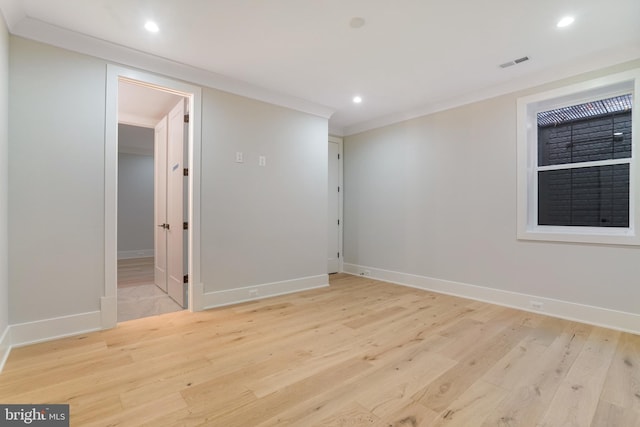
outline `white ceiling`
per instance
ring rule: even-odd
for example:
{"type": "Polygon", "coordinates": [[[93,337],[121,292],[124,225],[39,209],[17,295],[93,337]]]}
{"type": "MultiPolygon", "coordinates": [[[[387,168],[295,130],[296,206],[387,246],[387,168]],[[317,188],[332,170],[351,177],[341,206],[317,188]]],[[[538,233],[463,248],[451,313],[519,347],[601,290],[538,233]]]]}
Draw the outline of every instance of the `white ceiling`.
{"type": "Polygon", "coordinates": [[[330,128],[335,134],[350,133],[447,107],[640,57],[640,0],[268,0],[193,0],[173,1],[125,0],[0,0],[0,5],[12,33],[81,51],[91,43],[120,48],[125,47],[190,66],[193,75],[207,73],[225,83],[220,88],[285,105],[304,104],[325,107],[335,112],[330,118],[330,128]],[[504,70],[497,65],[523,56],[529,56],[531,60],[504,70]],[[570,28],[558,29],[555,23],[565,15],[573,15],[576,20],[570,28]],[[160,33],[150,34],[142,28],[147,19],[158,21],[160,33]],[[355,30],[348,25],[353,17],[362,17],[367,23],[355,30]],[[355,94],[361,95],[365,102],[357,106],[350,101],[355,94]]]}

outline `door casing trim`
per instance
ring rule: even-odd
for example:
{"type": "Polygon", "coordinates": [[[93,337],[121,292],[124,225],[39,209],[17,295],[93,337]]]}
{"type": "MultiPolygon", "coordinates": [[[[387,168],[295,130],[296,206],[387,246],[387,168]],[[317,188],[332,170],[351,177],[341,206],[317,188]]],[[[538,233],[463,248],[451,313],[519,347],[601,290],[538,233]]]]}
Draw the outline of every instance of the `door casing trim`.
{"type": "Polygon", "coordinates": [[[103,330],[117,325],[117,182],[118,166],[117,161],[118,139],[118,84],[120,79],[131,80],[162,90],[173,92],[186,97],[189,101],[189,109],[190,113],[188,143],[189,184],[188,199],[189,215],[188,250],[189,294],[188,309],[193,312],[202,310],[204,295],[200,274],[200,213],[201,137],[202,91],[200,87],[154,74],[107,63],[106,78],[105,134],[105,173],[104,190],[105,198],[104,213],[105,239],[104,266],[105,272],[104,292],[101,298],[101,323],[103,330]]]}

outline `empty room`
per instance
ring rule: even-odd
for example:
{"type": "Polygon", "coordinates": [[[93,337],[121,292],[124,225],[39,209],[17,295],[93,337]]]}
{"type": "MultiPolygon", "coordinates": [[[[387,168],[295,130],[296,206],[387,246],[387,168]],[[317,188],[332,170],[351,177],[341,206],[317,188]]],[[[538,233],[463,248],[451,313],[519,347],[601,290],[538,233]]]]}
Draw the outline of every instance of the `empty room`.
{"type": "Polygon", "coordinates": [[[539,2],[492,0],[483,2],[230,0],[189,2],[74,0],[0,0],[0,425],[143,426],[608,426],[640,426],[640,166],[637,153],[640,130],[640,2],[634,0],[539,2]]]}

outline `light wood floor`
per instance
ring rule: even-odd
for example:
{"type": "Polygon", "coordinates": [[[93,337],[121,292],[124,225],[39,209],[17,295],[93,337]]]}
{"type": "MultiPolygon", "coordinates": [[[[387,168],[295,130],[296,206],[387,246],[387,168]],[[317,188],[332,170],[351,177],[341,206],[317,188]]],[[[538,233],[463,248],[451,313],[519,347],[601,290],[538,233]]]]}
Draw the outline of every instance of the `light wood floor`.
{"type": "Polygon", "coordinates": [[[181,312],[123,323],[115,329],[14,349],[0,378],[0,403],[71,403],[71,426],[89,425],[210,426],[381,426],[586,426],[640,426],[640,336],[634,335],[351,276],[332,276],[331,287],[198,313],[181,312]]]}

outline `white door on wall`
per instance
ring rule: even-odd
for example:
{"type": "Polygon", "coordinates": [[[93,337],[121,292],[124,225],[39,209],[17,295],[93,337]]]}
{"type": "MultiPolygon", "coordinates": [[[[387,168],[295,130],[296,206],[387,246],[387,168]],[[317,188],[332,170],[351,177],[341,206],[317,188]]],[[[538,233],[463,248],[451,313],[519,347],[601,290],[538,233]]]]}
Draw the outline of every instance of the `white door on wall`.
{"type": "Polygon", "coordinates": [[[154,222],[156,226],[154,236],[154,281],[156,285],[167,293],[167,235],[166,231],[167,223],[166,179],[167,175],[166,169],[167,161],[167,118],[165,117],[155,126],[154,147],[154,222]]]}
{"type": "Polygon", "coordinates": [[[183,254],[184,254],[184,188],[184,135],[184,99],[180,101],[155,127],[155,149],[154,153],[155,167],[155,207],[154,212],[156,228],[155,241],[155,283],[180,305],[184,308],[187,301],[183,254]]]}
{"type": "Polygon", "coordinates": [[[329,141],[328,146],[328,272],[329,274],[338,272],[340,267],[340,215],[340,169],[340,147],[338,143],[329,141]]]}
{"type": "Polygon", "coordinates": [[[183,199],[184,173],[183,151],[184,147],[184,103],[182,99],[171,111],[168,116],[167,198],[167,214],[169,226],[167,232],[167,247],[168,295],[185,308],[187,285],[184,280],[183,249],[184,244],[183,240],[185,232],[183,227],[184,221],[183,211],[184,205],[183,199]]]}

